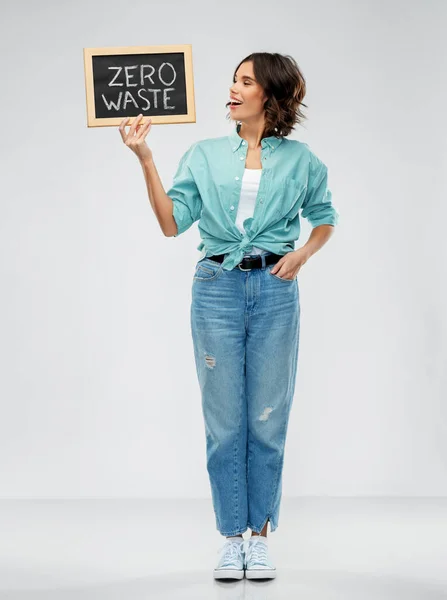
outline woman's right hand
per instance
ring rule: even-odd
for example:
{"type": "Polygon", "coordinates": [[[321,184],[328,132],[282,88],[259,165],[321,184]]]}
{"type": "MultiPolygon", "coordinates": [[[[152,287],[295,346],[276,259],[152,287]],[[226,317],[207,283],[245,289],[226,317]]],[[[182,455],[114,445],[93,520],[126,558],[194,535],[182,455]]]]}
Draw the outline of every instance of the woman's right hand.
{"type": "Polygon", "coordinates": [[[143,115],[139,114],[134,120],[127,134],[125,130],[126,124],[129,121],[130,117],[125,118],[120,122],[119,130],[124,143],[136,154],[141,161],[148,159],[152,159],[152,152],[146,143],[145,138],[151,127],[151,119],[149,118],[147,122],[143,124],[139,124],[143,115]]]}

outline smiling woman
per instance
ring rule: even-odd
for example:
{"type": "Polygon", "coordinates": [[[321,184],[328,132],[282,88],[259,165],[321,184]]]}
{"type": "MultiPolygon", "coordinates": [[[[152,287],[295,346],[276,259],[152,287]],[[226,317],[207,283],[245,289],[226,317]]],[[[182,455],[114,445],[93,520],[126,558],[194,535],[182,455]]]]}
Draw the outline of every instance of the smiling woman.
{"type": "Polygon", "coordinates": [[[286,436],[296,381],[300,324],[299,271],[338,222],[339,213],[332,204],[325,165],[305,143],[287,137],[304,118],[301,109],[306,89],[304,77],[293,58],[277,54],[255,53],[240,62],[234,74],[227,106],[235,123],[228,135],[193,142],[181,158],[171,186],[165,194],[152,160],[143,162],[149,194],[154,196],[155,211],[165,235],[179,237],[197,221],[202,243],[196,248],[203,253],[196,264],[192,280],[190,322],[206,437],[206,460],[216,527],[227,539],[214,572],[214,578],[274,578],[277,572],[269,557],[266,541],[268,523],[272,532],[278,528],[286,436]],[[318,237],[295,251],[294,246],[300,235],[300,216],[308,219],[313,228],[321,227],[318,237]],[[250,527],[252,534],[245,552],[241,550],[242,535],[250,527]]]}
{"type": "Polygon", "coordinates": [[[243,120],[264,111],[265,124],[264,135],[289,135],[296,123],[300,123],[306,118],[301,111],[301,106],[308,107],[302,102],[306,92],[306,85],[304,77],[298,65],[292,57],[279,54],[261,53],[252,53],[241,61],[234,72],[233,83],[230,89],[230,101],[225,105],[231,109],[228,117],[243,120]]]}

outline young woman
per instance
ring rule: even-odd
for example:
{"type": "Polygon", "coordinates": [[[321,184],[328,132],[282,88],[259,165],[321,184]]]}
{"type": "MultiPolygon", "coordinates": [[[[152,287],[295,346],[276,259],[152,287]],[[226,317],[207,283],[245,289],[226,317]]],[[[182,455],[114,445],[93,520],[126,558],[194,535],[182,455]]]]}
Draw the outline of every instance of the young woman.
{"type": "Polygon", "coordinates": [[[230,119],[237,123],[229,135],[194,142],[182,157],[170,189],[165,193],[145,138],[151,126],[150,119],[142,126],[138,116],[126,134],[126,118],[120,125],[121,138],[138,156],[143,168],[150,202],[164,235],[177,237],[197,221],[202,241],[196,249],[203,251],[196,265],[192,286],[191,325],[197,374],[201,390],[206,439],[207,463],[217,530],[226,538],[214,574],[215,578],[258,578],[274,578],[277,572],[268,554],[267,531],[269,521],[271,533],[277,529],[281,497],[285,441],[296,381],[300,317],[299,291],[297,275],[303,265],[331,236],[340,215],[332,204],[327,182],[327,167],[305,143],[286,138],[304,117],[300,109],[306,90],[304,77],[293,58],[274,53],[254,53],[242,60],[235,71],[230,91],[230,119]],[[294,244],[300,233],[300,213],[314,226],[309,240],[295,251],[294,244]],[[244,541],[242,535],[250,527],[252,537],[244,541]]]}

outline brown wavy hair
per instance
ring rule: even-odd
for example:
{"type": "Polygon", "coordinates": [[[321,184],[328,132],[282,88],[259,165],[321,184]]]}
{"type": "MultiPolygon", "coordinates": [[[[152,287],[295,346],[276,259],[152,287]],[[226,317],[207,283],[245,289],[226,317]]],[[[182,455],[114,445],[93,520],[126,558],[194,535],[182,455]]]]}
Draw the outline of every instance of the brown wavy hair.
{"type": "MultiPolygon", "coordinates": [[[[289,55],[282,55],[277,53],[255,52],[240,61],[234,72],[233,80],[240,65],[245,62],[252,61],[255,78],[262,87],[268,97],[264,105],[265,115],[265,125],[263,137],[273,136],[278,137],[284,137],[290,134],[296,124],[301,124],[306,117],[301,110],[301,106],[308,108],[302,101],[306,93],[306,84],[304,76],[294,58],[289,55]]],[[[229,119],[230,113],[225,117],[229,119]]],[[[226,104],[227,108],[230,102],[226,104]]]]}

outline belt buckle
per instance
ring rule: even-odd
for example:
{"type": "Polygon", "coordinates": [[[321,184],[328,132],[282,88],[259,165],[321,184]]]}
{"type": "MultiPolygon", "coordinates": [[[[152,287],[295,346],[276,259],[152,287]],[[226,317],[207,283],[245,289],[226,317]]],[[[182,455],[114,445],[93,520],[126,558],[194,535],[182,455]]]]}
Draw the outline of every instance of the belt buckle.
{"type": "Polygon", "coordinates": [[[238,264],[239,269],[242,271],[250,271],[253,269],[251,268],[245,269],[242,267],[241,266],[242,262],[238,264]]]}
{"type": "Polygon", "coordinates": [[[242,267],[241,266],[244,259],[237,265],[241,271],[249,271],[253,270],[254,267],[248,268],[246,269],[242,267]]]}

